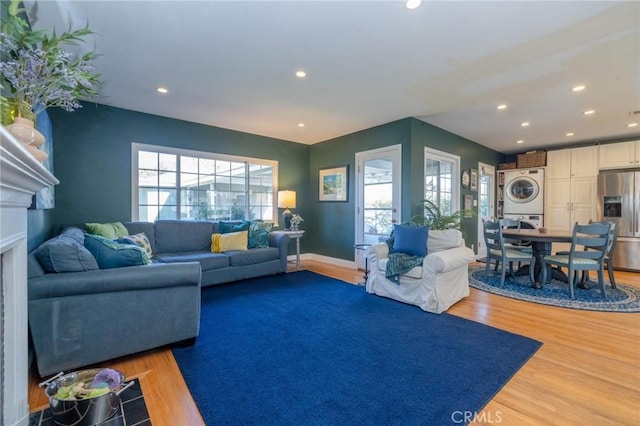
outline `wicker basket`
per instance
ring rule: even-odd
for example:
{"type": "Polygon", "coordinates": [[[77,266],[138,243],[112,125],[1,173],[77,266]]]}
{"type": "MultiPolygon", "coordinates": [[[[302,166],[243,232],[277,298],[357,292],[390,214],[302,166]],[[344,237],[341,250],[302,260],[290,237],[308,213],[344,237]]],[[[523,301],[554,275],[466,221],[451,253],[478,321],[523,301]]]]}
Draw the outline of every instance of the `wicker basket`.
{"type": "Polygon", "coordinates": [[[517,163],[515,162],[509,162],[507,163],[499,163],[498,166],[498,170],[505,170],[514,169],[517,167],[517,163]]]}
{"type": "Polygon", "coordinates": [[[539,151],[517,155],[517,169],[526,168],[546,166],[546,151],[543,150],[539,151]]]}

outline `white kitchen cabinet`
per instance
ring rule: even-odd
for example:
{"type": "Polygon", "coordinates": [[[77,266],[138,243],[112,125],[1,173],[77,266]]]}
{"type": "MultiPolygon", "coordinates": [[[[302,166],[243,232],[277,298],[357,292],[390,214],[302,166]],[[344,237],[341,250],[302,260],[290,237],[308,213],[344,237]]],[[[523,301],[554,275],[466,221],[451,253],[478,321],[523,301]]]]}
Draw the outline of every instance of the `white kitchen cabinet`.
{"type": "Polygon", "coordinates": [[[632,141],[609,144],[599,146],[599,169],[612,169],[636,167],[640,167],[640,140],[636,141],[632,141]]]}
{"type": "Polygon", "coordinates": [[[597,176],[598,172],[598,146],[587,146],[578,148],[549,151],[547,154],[547,165],[546,174],[547,178],[561,178],[578,177],[597,176]]]}
{"type": "MultiPolygon", "coordinates": [[[[598,145],[578,148],[551,151],[547,152],[547,163],[545,189],[545,208],[544,225],[551,232],[559,232],[570,233],[576,221],[583,224],[596,217],[598,161],[598,145]]],[[[565,249],[564,245],[554,244],[553,251],[565,249]]]]}

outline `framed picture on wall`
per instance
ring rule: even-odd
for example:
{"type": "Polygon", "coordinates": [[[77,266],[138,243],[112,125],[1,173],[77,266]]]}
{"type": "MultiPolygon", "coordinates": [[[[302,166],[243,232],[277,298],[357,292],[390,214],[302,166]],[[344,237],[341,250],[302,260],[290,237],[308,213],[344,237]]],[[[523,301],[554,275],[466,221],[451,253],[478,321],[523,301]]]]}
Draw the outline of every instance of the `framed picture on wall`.
{"type": "Polygon", "coordinates": [[[319,202],[348,202],[348,165],[344,166],[320,169],[319,172],[319,202]]]}
{"type": "Polygon", "coordinates": [[[475,169],[470,169],[470,183],[469,187],[471,191],[477,191],[478,189],[478,171],[475,169]]]}

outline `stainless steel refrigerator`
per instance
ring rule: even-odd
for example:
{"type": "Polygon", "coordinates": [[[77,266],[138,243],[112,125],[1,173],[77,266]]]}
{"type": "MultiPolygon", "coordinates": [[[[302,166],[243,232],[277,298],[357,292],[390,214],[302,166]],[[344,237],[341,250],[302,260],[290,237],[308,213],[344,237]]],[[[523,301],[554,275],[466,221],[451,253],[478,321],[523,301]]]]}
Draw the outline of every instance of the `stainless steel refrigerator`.
{"type": "Polygon", "coordinates": [[[613,256],[613,264],[615,268],[640,271],[640,170],[619,170],[617,171],[601,171],[598,177],[598,217],[602,220],[615,222],[618,227],[618,237],[613,256]]]}

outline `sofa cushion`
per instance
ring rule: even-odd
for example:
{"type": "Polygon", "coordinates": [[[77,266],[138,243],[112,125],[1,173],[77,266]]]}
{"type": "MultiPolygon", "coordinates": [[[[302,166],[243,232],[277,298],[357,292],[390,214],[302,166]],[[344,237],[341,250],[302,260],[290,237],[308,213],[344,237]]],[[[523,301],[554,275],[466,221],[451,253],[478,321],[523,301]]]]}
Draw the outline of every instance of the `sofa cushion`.
{"type": "Polygon", "coordinates": [[[145,233],[137,233],[139,234],[130,235],[116,239],[116,242],[133,244],[137,245],[143,249],[151,259],[153,257],[153,253],[150,242],[145,233]]]}
{"type": "Polygon", "coordinates": [[[84,234],[79,228],[67,228],[58,236],[43,243],[35,250],[34,255],[42,267],[46,272],[78,272],[99,269],[97,261],[89,250],[84,246],[84,234]]]}
{"type": "Polygon", "coordinates": [[[213,222],[205,221],[160,220],[155,222],[155,253],[177,253],[197,251],[203,251],[210,252],[211,236],[213,232],[213,222]]]}
{"type": "Polygon", "coordinates": [[[205,252],[186,252],[182,253],[157,254],[154,258],[156,261],[164,263],[189,262],[195,261],[199,262],[203,271],[212,270],[227,267],[229,266],[229,257],[225,254],[205,252]]]}
{"type": "Polygon", "coordinates": [[[115,222],[111,223],[85,223],[85,227],[88,233],[101,236],[106,238],[113,239],[120,237],[125,236],[129,234],[127,228],[120,222],[115,222]]]}
{"type": "Polygon", "coordinates": [[[248,231],[243,231],[239,232],[233,232],[225,234],[217,233],[212,234],[211,239],[211,252],[218,253],[238,250],[243,251],[247,251],[248,231]]]}
{"type": "MultiPolygon", "coordinates": [[[[400,278],[408,278],[420,280],[422,278],[423,270],[423,266],[417,266],[401,275],[400,278]]],[[[384,258],[386,259],[381,259],[378,263],[378,269],[383,276],[385,275],[388,262],[389,258],[384,258]]]]}
{"type": "Polygon", "coordinates": [[[153,222],[125,222],[124,224],[128,231],[130,236],[135,234],[144,233],[150,242],[152,254],[157,252],[155,245],[155,226],[153,222]]]}
{"type": "Polygon", "coordinates": [[[269,232],[271,232],[273,225],[272,223],[255,221],[249,225],[248,246],[249,249],[258,248],[269,248],[269,232]]]}
{"type": "Polygon", "coordinates": [[[87,234],[85,237],[85,245],[93,255],[101,269],[108,269],[128,266],[143,265],[151,263],[151,261],[144,250],[135,244],[122,244],[112,240],[97,235],[87,234]]]}
{"type": "Polygon", "coordinates": [[[218,225],[219,232],[224,234],[234,232],[246,231],[249,230],[250,222],[248,221],[220,221],[218,225]]]}
{"type": "Polygon", "coordinates": [[[279,249],[275,248],[259,248],[246,251],[236,251],[228,252],[227,255],[231,266],[242,266],[261,263],[279,259],[279,249]]]}
{"type": "Polygon", "coordinates": [[[437,252],[453,248],[462,246],[463,242],[462,233],[456,229],[449,229],[445,230],[429,230],[429,237],[427,243],[428,253],[437,252]]]}
{"type": "Polygon", "coordinates": [[[423,257],[427,255],[427,241],[429,229],[429,225],[421,226],[411,226],[399,224],[394,224],[393,231],[394,240],[393,243],[393,251],[399,253],[405,253],[414,256],[419,256],[423,257]]]}

